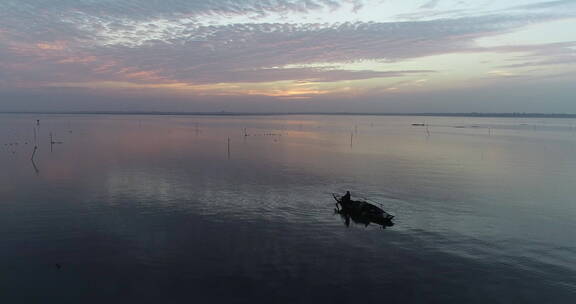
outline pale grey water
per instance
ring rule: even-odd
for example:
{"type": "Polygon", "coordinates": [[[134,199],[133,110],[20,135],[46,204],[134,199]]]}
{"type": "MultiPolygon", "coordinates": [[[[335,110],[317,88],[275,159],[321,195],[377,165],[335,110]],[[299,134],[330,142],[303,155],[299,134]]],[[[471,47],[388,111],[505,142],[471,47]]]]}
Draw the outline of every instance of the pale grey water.
{"type": "Polygon", "coordinates": [[[469,118],[357,116],[109,116],[87,115],[0,115],[0,303],[180,303],[184,302],[269,303],[376,303],[575,303],[576,295],[576,119],[469,118]],[[335,211],[331,193],[351,190],[353,197],[365,197],[382,202],[386,210],[396,215],[395,226],[383,230],[375,225],[346,227],[335,211]],[[32,163],[35,127],[39,147],[32,163]],[[429,123],[428,130],[411,123],[429,123]],[[50,146],[49,133],[58,144],[50,146]]]}

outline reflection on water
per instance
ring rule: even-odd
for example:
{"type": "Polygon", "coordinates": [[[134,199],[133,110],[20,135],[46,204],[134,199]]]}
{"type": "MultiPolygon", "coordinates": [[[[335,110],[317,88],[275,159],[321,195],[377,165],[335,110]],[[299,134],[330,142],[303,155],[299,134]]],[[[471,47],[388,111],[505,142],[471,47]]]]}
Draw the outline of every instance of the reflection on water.
{"type": "Polygon", "coordinates": [[[351,221],[357,224],[361,224],[367,227],[371,224],[379,225],[383,228],[390,227],[394,226],[394,223],[390,220],[382,218],[372,218],[368,216],[362,215],[361,213],[351,212],[347,210],[343,209],[335,209],[335,213],[340,215],[344,221],[346,227],[350,227],[351,221]]]}
{"type": "Polygon", "coordinates": [[[223,301],[235,303],[260,302],[287,303],[378,301],[409,303],[466,303],[473,302],[570,303],[576,300],[576,206],[574,202],[576,179],[576,120],[542,119],[341,116],[180,117],[176,116],[0,115],[0,301],[8,303],[36,303],[54,299],[64,303],[223,301]],[[354,198],[382,202],[385,210],[395,215],[395,225],[383,231],[379,225],[345,227],[339,214],[335,214],[331,193],[343,193],[350,189],[354,198]]]}

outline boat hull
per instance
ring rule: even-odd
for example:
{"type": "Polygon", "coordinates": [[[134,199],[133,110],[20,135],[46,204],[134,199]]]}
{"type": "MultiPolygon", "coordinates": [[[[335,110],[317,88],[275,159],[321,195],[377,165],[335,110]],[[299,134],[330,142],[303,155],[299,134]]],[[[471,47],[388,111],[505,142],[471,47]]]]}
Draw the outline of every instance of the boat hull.
{"type": "Polygon", "coordinates": [[[334,197],[337,207],[336,212],[342,216],[343,216],[348,226],[350,220],[356,223],[360,223],[367,226],[371,223],[377,224],[386,227],[393,226],[392,220],[394,217],[380,208],[364,201],[348,200],[339,199],[335,195],[334,197]]]}

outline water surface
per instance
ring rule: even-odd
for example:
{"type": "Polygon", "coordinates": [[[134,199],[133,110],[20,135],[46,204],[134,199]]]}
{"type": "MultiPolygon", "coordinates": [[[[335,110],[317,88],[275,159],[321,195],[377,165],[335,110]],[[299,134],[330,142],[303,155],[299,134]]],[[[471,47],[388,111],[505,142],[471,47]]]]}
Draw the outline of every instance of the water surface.
{"type": "Polygon", "coordinates": [[[576,120],[564,119],[350,116],[221,116],[11,115],[0,115],[0,300],[4,303],[113,303],[117,302],[338,303],[363,302],[420,303],[571,303],[576,302],[576,120]],[[346,225],[335,212],[331,193],[348,191],[354,196],[382,202],[388,212],[396,215],[395,226],[386,229],[373,225],[346,225]]]}

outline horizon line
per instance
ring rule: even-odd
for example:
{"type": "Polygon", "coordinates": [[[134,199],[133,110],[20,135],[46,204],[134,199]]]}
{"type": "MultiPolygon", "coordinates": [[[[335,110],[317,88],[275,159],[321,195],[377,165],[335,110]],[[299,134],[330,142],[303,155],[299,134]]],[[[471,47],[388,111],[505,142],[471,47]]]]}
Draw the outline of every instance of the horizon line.
{"type": "Polygon", "coordinates": [[[377,112],[373,113],[369,112],[229,112],[225,111],[211,112],[189,112],[167,111],[0,111],[0,114],[28,114],[69,115],[73,114],[88,115],[158,115],[207,116],[272,116],[295,115],[331,115],[354,116],[418,116],[473,117],[519,117],[564,118],[576,118],[576,114],[572,113],[541,113],[519,112],[377,112]]]}

